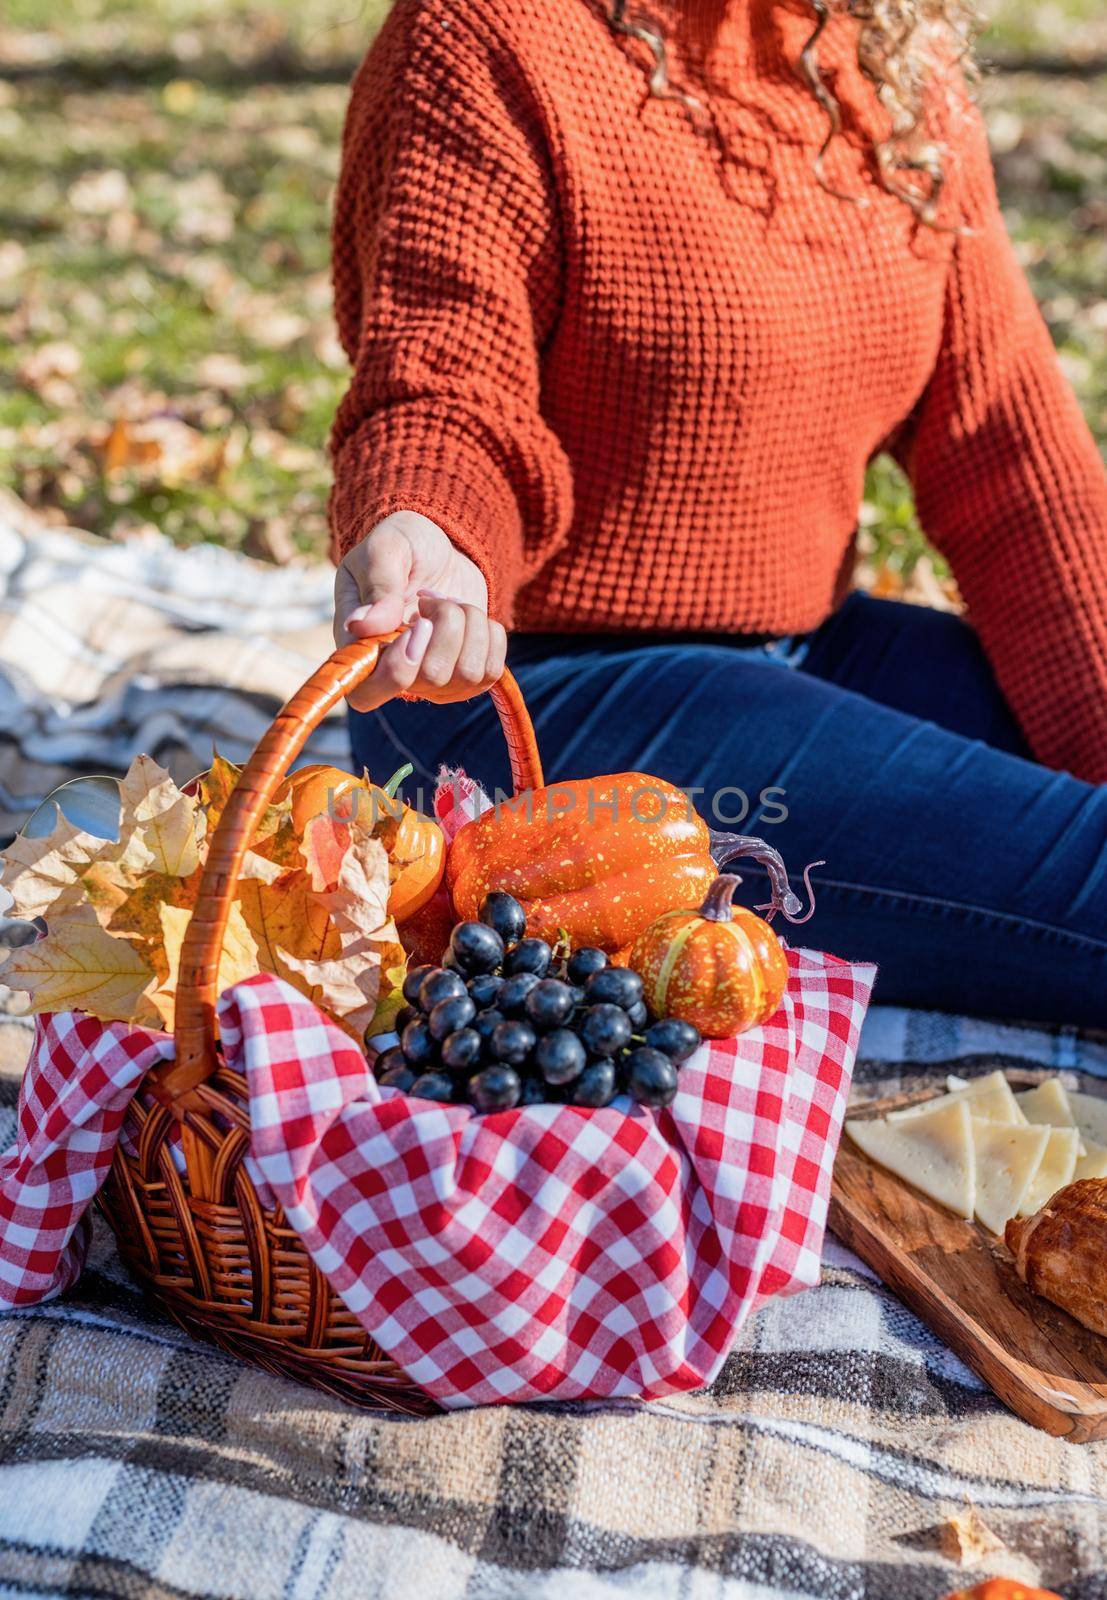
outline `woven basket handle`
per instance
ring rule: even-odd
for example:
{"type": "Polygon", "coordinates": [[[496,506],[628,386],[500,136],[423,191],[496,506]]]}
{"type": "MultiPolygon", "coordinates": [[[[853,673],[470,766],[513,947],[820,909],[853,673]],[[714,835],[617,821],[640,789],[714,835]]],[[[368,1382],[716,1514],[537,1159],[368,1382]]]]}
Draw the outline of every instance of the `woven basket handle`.
{"type": "MultiPolygon", "coordinates": [[[[176,1059],[151,1073],[151,1086],[159,1099],[171,1104],[201,1085],[216,1068],[215,1013],[219,961],[240,867],[257,824],[296,757],[326,714],[375,670],[382,647],[399,635],[393,632],[375,639],[359,640],[337,649],[287,702],[256,747],[243,770],[212,835],[194,909],[183,942],[177,991],[175,1038],[176,1059]]],[[[543,776],[532,724],[516,680],[506,669],[501,680],[488,691],[499,716],[508,747],[515,793],[542,786],[543,776]]]]}

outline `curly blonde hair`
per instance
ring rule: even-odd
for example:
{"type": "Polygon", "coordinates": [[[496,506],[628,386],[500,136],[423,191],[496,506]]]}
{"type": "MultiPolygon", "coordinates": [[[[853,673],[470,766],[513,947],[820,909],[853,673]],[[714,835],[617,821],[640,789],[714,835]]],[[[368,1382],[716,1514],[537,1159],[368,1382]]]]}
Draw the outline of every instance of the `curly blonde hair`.
{"type": "MultiPolygon", "coordinates": [[[[858,62],[890,118],[892,131],[887,139],[874,143],[873,153],[882,186],[910,206],[922,220],[934,226],[944,181],[942,149],[923,134],[923,112],[927,81],[935,60],[956,58],[972,76],[971,49],[980,24],[974,0],[808,0],[814,25],[799,58],[798,71],[827,117],[827,134],[814,162],[819,184],[841,198],[859,203],[857,197],[840,193],[825,177],[824,162],[828,149],[841,128],[841,108],[821,74],[818,51],[824,31],[835,14],[847,14],[858,20],[858,62]],[[914,175],[920,173],[925,181],[921,186],[914,175]]],[[[649,82],[651,95],[679,99],[696,119],[704,109],[694,95],[670,81],[666,42],[660,29],[630,10],[630,0],[611,0],[607,18],[615,33],[637,39],[649,47],[653,61],[649,82]]]]}

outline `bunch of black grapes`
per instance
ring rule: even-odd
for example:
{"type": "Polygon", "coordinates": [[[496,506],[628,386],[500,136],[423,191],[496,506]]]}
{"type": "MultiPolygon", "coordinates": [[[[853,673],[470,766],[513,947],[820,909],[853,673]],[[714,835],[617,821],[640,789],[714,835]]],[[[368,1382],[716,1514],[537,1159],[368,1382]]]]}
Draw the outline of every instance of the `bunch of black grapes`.
{"type": "Polygon", "coordinates": [[[660,1109],[676,1096],[678,1067],[700,1045],[700,1033],[689,1023],[673,1018],[650,1023],[639,974],[610,964],[604,951],[588,947],[577,949],[557,963],[547,941],[527,937],[524,907],[510,894],[492,890],[481,903],[478,920],[456,924],[442,966],[424,965],[409,971],[402,990],[406,1004],[396,1021],[401,1043],[378,1054],[373,1066],[379,1082],[414,1096],[441,1102],[469,1103],[482,1113],[552,1102],[599,1109],[624,1092],[641,1105],[660,1109]]]}

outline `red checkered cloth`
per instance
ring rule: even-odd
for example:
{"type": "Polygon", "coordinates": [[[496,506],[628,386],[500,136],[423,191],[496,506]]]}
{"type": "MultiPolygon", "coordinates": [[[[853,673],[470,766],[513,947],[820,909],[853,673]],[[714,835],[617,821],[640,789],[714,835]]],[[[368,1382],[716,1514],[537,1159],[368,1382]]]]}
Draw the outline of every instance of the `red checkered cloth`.
{"type": "MultiPolygon", "coordinates": [[[[226,1061],[246,1077],[252,1135],[246,1164],[264,1202],[279,1202],[314,1260],[369,1333],[430,1394],[447,1406],[536,1399],[658,1395],[701,1386],[715,1377],[743,1320],[761,1300],[817,1282],[833,1160],[875,969],[811,952],[789,950],[790,981],[783,1003],[770,1022],[735,1039],[704,1045],[681,1069],[678,1097],[664,1113],[637,1108],[624,1096],[600,1111],[552,1104],[481,1116],[470,1108],[411,1099],[376,1083],[360,1050],[322,1012],[284,982],[263,974],[228,988],[218,1006],[226,1061]]],[[[63,1291],[78,1275],[87,1245],[85,1211],[108,1170],[128,1105],[147,1070],[174,1053],[168,1036],[67,1013],[40,1020],[20,1099],[17,1144],[0,1165],[0,1305],[25,1305],[63,1291]]],[[[490,802],[476,784],[453,772],[436,795],[435,810],[449,838],[490,802]]]]}
{"type": "Polygon", "coordinates": [[[128,1105],[144,1075],[161,1060],[173,1058],[175,1044],[170,1037],[75,1013],[62,1013],[37,1019],[35,1041],[20,1091],[16,1143],[0,1162],[0,1306],[31,1305],[64,1291],[77,1279],[89,1244],[85,1211],[106,1177],[128,1105]]]}
{"type": "MultiPolygon", "coordinates": [[[[469,1108],[414,1100],[376,1084],[359,1049],[313,1005],[282,981],[263,974],[229,988],[219,1004],[226,1059],[247,1078],[252,1135],[248,1167],[263,1197],[278,1201],[319,1266],[368,1331],[416,1382],[447,1406],[534,1399],[666,1394],[712,1381],[740,1324],[760,1299],[816,1281],[831,1169],[873,970],[805,951],[790,951],[791,981],[783,1004],[771,1022],[734,1040],[704,1046],[681,1068],[679,1095],[666,1113],[640,1110],[624,1098],[599,1111],[551,1104],[480,1117],[469,1108]]],[[[41,1019],[21,1096],[18,1145],[0,1168],[0,1299],[25,1305],[69,1286],[84,1257],[83,1214],[107,1171],[127,1103],[146,1070],[173,1052],[165,1035],[70,1015],[41,1019]]]]}

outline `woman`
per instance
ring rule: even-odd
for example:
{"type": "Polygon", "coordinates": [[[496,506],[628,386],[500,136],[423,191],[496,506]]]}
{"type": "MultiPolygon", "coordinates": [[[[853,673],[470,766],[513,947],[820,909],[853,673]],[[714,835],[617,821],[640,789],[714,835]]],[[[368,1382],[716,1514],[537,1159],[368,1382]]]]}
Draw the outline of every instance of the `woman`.
{"type": "Polygon", "coordinates": [[[491,785],[508,783],[503,745],[483,689],[510,663],[529,700],[550,779],[640,769],[696,789],[701,808],[772,838],[794,868],[823,856],[811,943],[880,961],[883,1001],[1096,1025],[1107,1017],[1107,476],[1003,231],[982,125],[959,71],[967,9],[957,0],[877,0],[864,8],[804,0],[517,0],[399,0],[353,89],[333,240],[338,322],[355,370],[334,433],[337,636],[371,636],[416,618],[353,702],[354,757],[379,774],[411,758],[424,781],[449,757],[491,785]],[[923,525],[953,566],[973,622],[846,593],[865,465],[889,448],[910,472],[923,525]]]}

